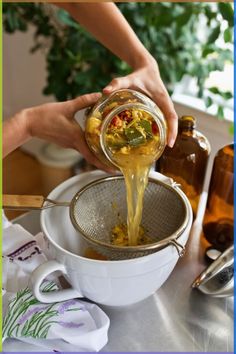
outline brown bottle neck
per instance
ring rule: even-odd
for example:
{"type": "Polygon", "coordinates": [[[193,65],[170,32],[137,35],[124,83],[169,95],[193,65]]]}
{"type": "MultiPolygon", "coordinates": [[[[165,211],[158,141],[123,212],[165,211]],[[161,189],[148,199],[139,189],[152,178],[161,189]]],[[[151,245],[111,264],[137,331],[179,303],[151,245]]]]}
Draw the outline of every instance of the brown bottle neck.
{"type": "Polygon", "coordinates": [[[194,127],[188,127],[184,126],[184,127],[179,126],[178,129],[178,134],[189,136],[192,136],[195,130],[194,127]]]}
{"type": "Polygon", "coordinates": [[[227,145],[222,148],[222,153],[223,153],[228,156],[233,158],[234,156],[234,143],[227,145]]]}
{"type": "Polygon", "coordinates": [[[186,116],[186,115],[179,118],[178,127],[178,133],[182,135],[192,136],[196,126],[196,121],[194,117],[192,116],[186,116]]]}

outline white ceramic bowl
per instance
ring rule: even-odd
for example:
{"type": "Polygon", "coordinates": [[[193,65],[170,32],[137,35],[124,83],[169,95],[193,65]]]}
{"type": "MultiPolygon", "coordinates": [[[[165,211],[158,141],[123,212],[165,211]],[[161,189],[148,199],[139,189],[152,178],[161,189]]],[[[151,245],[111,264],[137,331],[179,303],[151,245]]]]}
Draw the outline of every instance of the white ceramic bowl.
{"type": "MultiPolygon", "coordinates": [[[[64,300],[77,297],[86,297],[95,302],[106,305],[115,306],[121,306],[133,304],[142,300],[154,293],[167,279],[178,261],[179,255],[175,246],[171,245],[157,252],[147,256],[128,260],[112,261],[105,261],[89,259],[82,256],[85,245],[82,239],[74,229],[70,220],[69,213],[69,209],[65,207],[53,207],[55,208],[43,210],[41,214],[41,225],[47,246],[47,250],[50,260],[37,268],[33,273],[31,277],[31,287],[37,299],[43,302],[51,302],[64,300]],[[42,293],[40,290],[40,285],[44,278],[53,272],[58,270],[62,272],[72,287],[69,289],[65,289],[49,293],[42,293]]],[[[96,179],[106,176],[106,174],[100,171],[94,171],[75,176],[59,185],[50,194],[48,198],[63,201],[70,201],[75,193],[86,184],[96,179]]],[[[192,213],[190,204],[183,193],[184,200],[189,211],[190,217],[186,228],[182,235],[178,238],[178,242],[184,246],[188,238],[192,222],[192,213]]],[[[170,183],[169,179],[155,172],[151,172],[150,177],[162,180],[166,183],[170,183]]]]}

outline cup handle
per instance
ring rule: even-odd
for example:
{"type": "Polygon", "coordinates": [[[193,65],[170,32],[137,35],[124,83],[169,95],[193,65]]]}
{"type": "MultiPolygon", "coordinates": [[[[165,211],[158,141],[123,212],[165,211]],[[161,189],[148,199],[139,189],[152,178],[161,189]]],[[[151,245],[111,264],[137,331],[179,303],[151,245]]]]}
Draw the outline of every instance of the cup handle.
{"type": "Polygon", "coordinates": [[[40,302],[45,303],[50,303],[63,301],[79,297],[83,297],[83,295],[78,291],[72,288],[48,292],[43,292],[40,290],[40,286],[44,279],[51,273],[58,271],[62,272],[63,274],[67,274],[66,270],[63,264],[59,263],[54,260],[49,260],[36,268],[32,273],[30,277],[29,283],[29,287],[30,287],[34,295],[40,302]]]}

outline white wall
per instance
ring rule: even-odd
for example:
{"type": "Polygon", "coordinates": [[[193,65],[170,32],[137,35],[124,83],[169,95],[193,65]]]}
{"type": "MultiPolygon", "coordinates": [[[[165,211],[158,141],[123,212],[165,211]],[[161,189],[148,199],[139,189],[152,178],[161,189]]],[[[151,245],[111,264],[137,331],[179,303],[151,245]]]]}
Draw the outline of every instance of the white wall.
{"type": "Polygon", "coordinates": [[[3,34],[3,117],[6,118],[11,116],[16,112],[23,108],[36,105],[54,100],[53,97],[43,96],[41,93],[46,81],[46,66],[44,54],[40,51],[30,55],[29,51],[33,44],[33,31],[31,27],[28,32],[24,33],[18,32],[14,34],[3,34]]]}

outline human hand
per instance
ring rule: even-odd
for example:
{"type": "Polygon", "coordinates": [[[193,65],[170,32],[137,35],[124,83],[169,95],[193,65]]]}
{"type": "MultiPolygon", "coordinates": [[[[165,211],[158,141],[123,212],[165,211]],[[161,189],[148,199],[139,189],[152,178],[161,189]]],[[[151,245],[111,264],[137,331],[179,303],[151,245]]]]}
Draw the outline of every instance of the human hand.
{"type": "Polygon", "coordinates": [[[101,93],[91,93],[79,97],[75,99],[64,102],[51,103],[45,104],[24,110],[25,123],[27,132],[30,137],[36,137],[56,144],[66,148],[72,148],[80,152],[86,159],[90,163],[94,165],[98,168],[110,172],[114,172],[99,161],[89,149],[85,139],[83,130],[74,118],[75,115],[78,110],[85,108],[93,104],[101,97],[101,93]]]}
{"type": "Polygon", "coordinates": [[[153,59],[144,64],[140,64],[132,73],[126,76],[113,79],[103,90],[104,94],[109,94],[119,89],[125,88],[129,88],[137,90],[142,92],[150,97],[158,106],[162,111],[167,121],[168,129],[168,133],[167,142],[168,146],[173,147],[177,135],[178,123],[178,117],[173,104],[161,78],[159,71],[158,66],[155,60],[153,59]]]}

